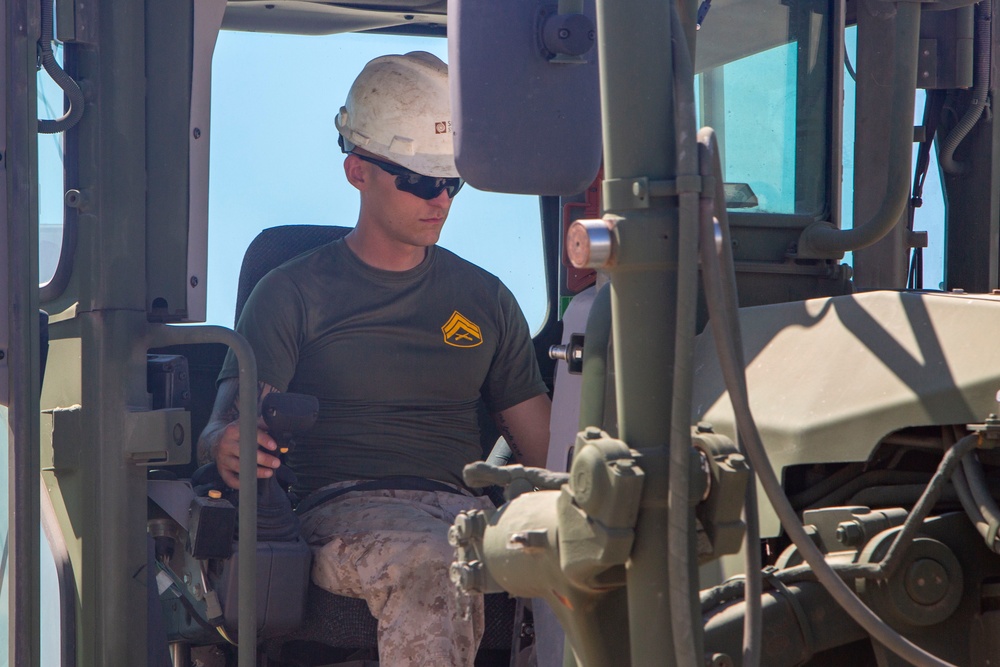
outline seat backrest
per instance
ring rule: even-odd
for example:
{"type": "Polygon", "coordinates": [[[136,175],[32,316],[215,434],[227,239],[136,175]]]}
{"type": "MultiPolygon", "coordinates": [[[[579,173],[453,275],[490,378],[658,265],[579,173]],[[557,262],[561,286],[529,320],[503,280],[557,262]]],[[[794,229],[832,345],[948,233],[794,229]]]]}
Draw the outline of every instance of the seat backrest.
{"type": "Polygon", "coordinates": [[[317,247],[344,236],[352,229],[348,227],[319,225],[284,225],[263,230],[251,243],[245,253],[240,272],[236,302],[235,322],[237,322],[247,299],[259,280],[271,270],[293,258],[317,247]]]}

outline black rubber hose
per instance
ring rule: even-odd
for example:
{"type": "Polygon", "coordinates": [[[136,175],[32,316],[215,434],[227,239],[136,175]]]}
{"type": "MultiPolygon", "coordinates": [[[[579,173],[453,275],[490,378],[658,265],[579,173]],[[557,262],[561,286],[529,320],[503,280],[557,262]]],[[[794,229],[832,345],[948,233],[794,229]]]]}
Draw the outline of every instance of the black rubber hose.
{"type": "Polygon", "coordinates": [[[997,541],[997,532],[1000,525],[1000,509],[993,497],[981,464],[975,454],[971,453],[964,458],[962,470],[970,493],[975,504],[976,513],[970,514],[970,518],[976,516],[981,518],[982,524],[973,520],[989,549],[995,553],[1000,552],[1000,546],[997,541]]]}
{"type": "Polygon", "coordinates": [[[53,31],[53,0],[41,0],[41,29],[38,45],[40,62],[53,81],[62,89],[69,101],[69,106],[64,115],[57,119],[38,119],[38,132],[42,134],[53,134],[62,132],[71,128],[77,124],[83,115],[85,103],[83,94],[77,83],[59,66],[52,51],[53,31]]]}
{"type": "MultiPolygon", "coordinates": [[[[747,575],[744,595],[745,607],[742,652],[742,667],[759,667],[762,653],[762,628],[763,624],[761,560],[756,478],[751,467],[748,477],[742,517],[745,525],[744,544],[744,571],[747,575]]],[[[732,248],[718,146],[713,130],[706,128],[700,131],[698,139],[701,146],[701,175],[705,183],[715,182],[714,192],[703,194],[699,226],[706,229],[713,226],[713,218],[720,222],[714,230],[718,236],[712,238],[724,266],[733,266],[732,248]]],[[[727,277],[723,278],[720,285],[727,303],[738,304],[735,274],[730,273],[727,277]]],[[[738,363],[743,367],[742,341],[740,332],[737,328],[732,333],[734,348],[738,356],[738,363]]],[[[742,454],[747,455],[738,432],[736,440],[742,454]]]]}
{"type": "Polygon", "coordinates": [[[942,143],[939,154],[939,163],[945,172],[953,174],[964,174],[969,168],[967,163],[959,163],[954,160],[954,152],[979,120],[987,106],[991,65],[991,34],[992,0],[982,0],[976,6],[976,22],[974,42],[974,48],[976,52],[973,79],[973,93],[970,105],[963,116],[942,143]]]}

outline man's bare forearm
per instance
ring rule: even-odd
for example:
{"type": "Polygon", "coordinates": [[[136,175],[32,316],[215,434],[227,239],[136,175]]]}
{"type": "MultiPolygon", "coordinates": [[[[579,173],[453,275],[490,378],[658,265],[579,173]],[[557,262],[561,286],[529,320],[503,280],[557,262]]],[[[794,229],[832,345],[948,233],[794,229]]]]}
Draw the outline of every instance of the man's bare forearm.
{"type": "MultiPolygon", "coordinates": [[[[239,387],[238,378],[229,378],[221,382],[218,388],[214,406],[208,422],[199,439],[198,446],[198,456],[200,464],[208,463],[214,460],[213,449],[218,442],[222,433],[228,425],[238,420],[240,415],[239,404],[239,387]]],[[[257,391],[257,413],[259,418],[263,397],[269,393],[278,392],[275,388],[266,383],[258,382],[257,391]]]]}
{"type": "Polygon", "coordinates": [[[549,423],[551,404],[547,395],[540,395],[493,415],[497,426],[518,462],[526,466],[545,467],[548,445],[549,423]]]}

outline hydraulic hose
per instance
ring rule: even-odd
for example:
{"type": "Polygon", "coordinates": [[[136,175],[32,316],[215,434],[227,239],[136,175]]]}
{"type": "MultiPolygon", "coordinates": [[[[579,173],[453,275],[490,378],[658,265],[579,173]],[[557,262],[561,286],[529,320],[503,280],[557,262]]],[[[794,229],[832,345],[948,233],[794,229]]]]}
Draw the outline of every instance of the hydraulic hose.
{"type": "MultiPolygon", "coordinates": [[[[978,532],[992,551],[993,547],[990,543],[990,525],[986,520],[976,503],[973,497],[964,473],[963,467],[959,467],[955,472],[953,478],[953,482],[960,502],[966,514],[978,532]]],[[[993,540],[994,545],[997,542],[993,540]]]]}
{"type": "Polygon", "coordinates": [[[760,535],[756,483],[756,478],[751,467],[747,480],[746,494],[742,517],[745,525],[744,550],[744,570],[746,574],[744,597],[746,611],[744,618],[744,637],[742,649],[743,655],[742,667],[759,667],[761,662],[763,617],[762,600],[763,589],[762,562],[760,547],[760,535]]]}
{"type": "Polygon", "coordinates": [[[883,578],[890,578],[899,567],[906,549],[939,498],[944,487],[963,458],[977,446],[980,437],[974,433],[961,439],[946,451],[938,467],[927,486],[926,490],[913,508],[880,564],[880,568],[883,578]]]}
{"type": "Polygon", "coordinates": [[[976,16],[974,47],[976,53],[973,77],[973,92],[970,104],[960,120],[941,144],[938,160],[943,170],[951,174],[963,174],[969,169],[968,163],[959,163],[954,160],[954,152],[979,120],[987,106],[990,79],[991,61],[991,34],[992,0],[982,0],[975,6],[976,16]]]}
{"type": "Polygon", "coordinates": [[[740,352],[736,348],[737,335],[732,335],[739,327],[737,306],[734,299],[727,299],[723,284],[734,275],[733,265],[723,265],[724,258],[716,249],[715,221],[702,219],[700,227],[700,250],[703,277],[712,330],[722,372],[732,405],[741,440],[764,489],[784,528],[819,581],[852,618],[876,640],[898,656],[918,667],[950,667],[950,663],[937,658],[900,635],[869,609],[837,574],[808,535],[791,506],[769,461],[749,405],[744,365],[740,363],[740,352]]]}
{"type": "Polygon", "coordinates": [[[891,104],[893,124],[889,133],[888,173],[884,196],[879,208],[871,219],[851,229],[839,229],[827,222],[816,222],[804,229],[798,240],[798,257],[818,259],[841,257],[844,252],[857,250],[872,245],[887,235],[898,223],[905,211],[909,197],[913,134],[914,94],[917,76],[917,63],[921,9],[918,3],[895,2],[895,44],[892,98],[891,104]]]}
{"type": "MultiPolygon", "coordinates": [[[[745,606],[742,667],[757,667],[760,663],[763,619],[762,602],[762,570],[756,485],[756,478],[751,467],[748,477],[742,517],[745,525],[744,542],[744,568],[746,583],[740,588],[744,595],[745,606]]],[[[702,193],[700,216],[700,227],[713,226],[713,218],[718,217],[721,222],[713,239],[716,251],[723,256],[723,263],[727,266],[733,266],[732,245],[730,238],[720,157],[714,132],[711,128],[704,128],[699,132],[700,156],[700,173],[704,184],[715,183],[712,191],[702,193]],[[717,202],[722,204],[716,209],[717,202]]],[[[737,289],[734,274],[730,274],[719,281],[727,302],[737,303],[737,289]]],[[[740,367],[744,367],[741,336],[738,329],[733,331],[734,347],[739,357],[740,367]]],[[[744,453],[741,439],[737,433],[737,442],[744,453]]]]}
{"type": "Polygon", "coordinates": [[[997,541],[997,533],[1000,526],[1000,509],[992,496],[981,464],[973,452],[962,460],[962,471],[974,504],[976,514],[969,517],[978,516],[980,520],[973,522],[984,539],[988,548],[995,553],[1000,553],[1000,546],[997,541]]]}
{"type": "MultiPolygon", "coordinates": [[[[698,270],[697,265],[699,192],[693,190],[679,193],[676,324],[669,449],[669,500],[668,505],[669,599],[675,658],[678,665],[696,665],[702,663],[701,628],[695,627],[698,575],[690,465],[692,453],[690,426],[693,367],[693,349],[696,321],[698,270]]],[[[692,58],[676,4],[671,3],[671,46],[676,137],[676,176],[693,176],[699,172],[699,146],[695,135],[696,121],[692,58]]]]}
{"type": "Polygon", "coordinates": [[[54,82],[62,89],[69,101],[69,109],[59,119],[38,119],[38,132],[42,134],[53,134],[65,131],[76,125],[83,115],[85,102],[83,94],[77,83],[60,67],[55,58],[52,48],[52,42],[54,38],[53,0],[41,0],[41,27],[38,45],[39,57],[41,64],[54,82]]]}

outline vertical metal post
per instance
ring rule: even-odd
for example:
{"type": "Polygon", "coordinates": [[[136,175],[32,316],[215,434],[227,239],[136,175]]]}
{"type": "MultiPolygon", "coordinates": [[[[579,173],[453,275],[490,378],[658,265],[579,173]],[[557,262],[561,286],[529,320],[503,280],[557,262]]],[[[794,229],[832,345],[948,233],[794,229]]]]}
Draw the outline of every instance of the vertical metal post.
{"type": "MultiPolygon", "coordinates": [[[[648,183],[675,178],[676,156],[670,4],[656,0],[613,1],[599,1],[597,11],[601,82],[605,178],[603,196],[607,213],[623,216],[614,231],[617,248],[616,260],[610,271],[616,389],[620,436],[632,449],[647,450],[663,461],[671,431],[678,291],[678,216],[676,200],[651,197],[648,183]]],[[[667,477],[662,467],[647,476],[633,550],[627,568],[627,585],[632,666],[675,664],[668,594],[667,477]]]]}
{"type": "Polygon", "coordinates": [[[134,439],[128,413],[147,409],[145,334],[149,326],[145,306],[146,283],[145,218],[147,187],[145,152],[146,143],[145,8],[141,0],[77,4],[76,42],[71,45],[76,78],[85,82],[86,108],[80,123],[70,131],[73,150],[65,155],[69,171],[77,170],[79,187],[89,193],[87,209],[79,213],[79,250],[67,294],[78,302],[74,318],[65,321],[63,335],[80,347],[79,359],[67,359],[46,385],[47,394],[81,404],[78,427],[54,433],[54,448],[75,453],[76,459],[55,471],[54,478],[69,510],[75,539],[68,544],[79,586],[78,662],[82,665],[127,665],[141,667],[147,664],[146,515],[146,469],[131,458],[128,447],[134,439]],[[80,19],[80,11],[90,12],[86,21],[80,19]]]}
{"type": "Polygon", "coordinates": [[[0,171],[3,175],[2,243],[6,246],[6,276],[9,324],[8,346],[4,350],[7,379],[10,430],[9,453],[9,526],[8,544],[10,563],[7,579],[10,623],[9,627],[8,660],[11,665],[35,667],[39,664],[40,639],[39,584],[40,575],[39,442],[39,366],[37,178],[35,91],[34,63],[38,30],[38,4],[25,0],[9,0],[4,4],[3,20],[4,67],[3,118],[4,142],[0,160],[0,171]]]}

